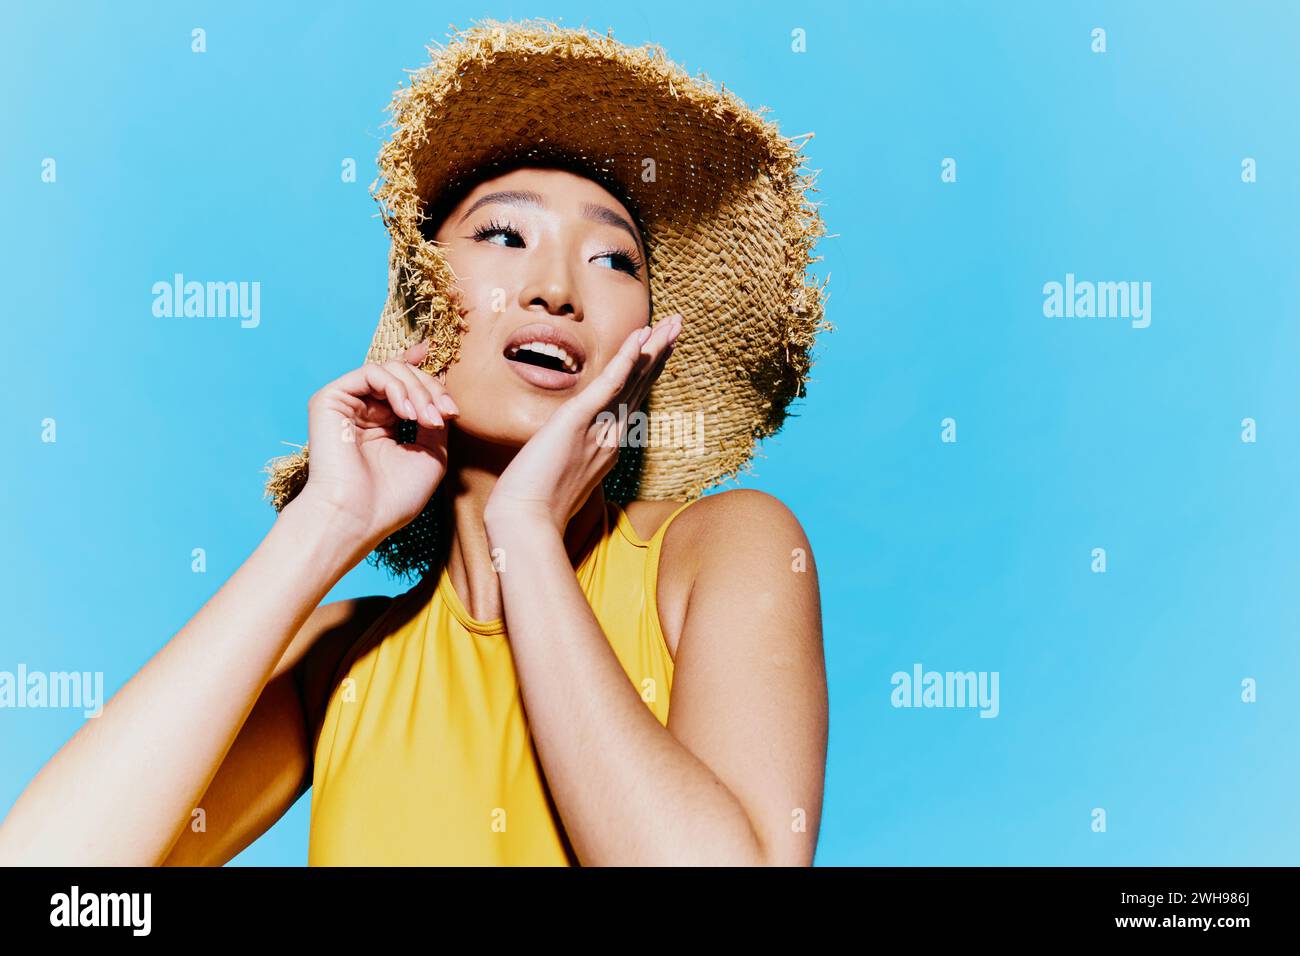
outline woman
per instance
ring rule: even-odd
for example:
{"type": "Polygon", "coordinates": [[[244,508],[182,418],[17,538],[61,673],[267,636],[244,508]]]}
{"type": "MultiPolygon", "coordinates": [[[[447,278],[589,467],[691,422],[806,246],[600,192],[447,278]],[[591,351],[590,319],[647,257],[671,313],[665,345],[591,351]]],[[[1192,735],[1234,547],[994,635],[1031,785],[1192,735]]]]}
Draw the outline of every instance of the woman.
{"type": "Polygon", "coordinates": [[[486,25],[458,36],[394,103],[397,132],[381,154],[385,219],[394,238],[389,300],[366,363],[323,386],[308,403],[309,451],[277,461],[268,486],[281,513],[262,544],[187,625],[41,770],[0,827],[0,864],[222,864],[243,850],[313,784],[310,864],[682,864],[811,865],[817,843],[826,751],[827,709],[816,573],[806,536],[790,511],[769,495],[736,489],[701,498],[702,487],[736,471],[802,388],[812,334],[822,325],[819,294],[804,278],[815,217],[802,204],[792,149],[756,116],[650,51],[631,51],[610,39],[536,24],[486,25]],[[335,583],[368,554],[421,579],[403,595],[320,603],[335,583]],[[697,448],[680,429],[630,442],[630,418],[648,408],[705,424],[697,448]],[[641,155],[651,141],[662,152],[650,179],[641,155]]]}

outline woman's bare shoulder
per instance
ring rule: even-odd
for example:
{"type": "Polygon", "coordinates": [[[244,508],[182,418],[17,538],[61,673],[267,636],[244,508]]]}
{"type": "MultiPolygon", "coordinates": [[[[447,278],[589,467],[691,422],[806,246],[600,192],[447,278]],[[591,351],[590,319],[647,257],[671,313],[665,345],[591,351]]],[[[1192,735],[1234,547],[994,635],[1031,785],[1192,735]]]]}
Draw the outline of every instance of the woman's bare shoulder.
{"type": "MultiPolygon", "coordinates": [[[[683,510],[665,534],[664,549],[668,550],[672,545],[702,538],[721,544],[732,538],[751,540],[757,537],[784,542],[786,538],[806,540],[802,526],[790,508],[774,495],[755,489],[742,489],[722,491],[702,497],[683,510]]],[[[672,512],[683,504],[676,501],[647,501],[629,503],[628,516],[639,534],[643,531],[632,510],[634,506],[641,508],[642,523],[653,533],[672,512]]]]}
{"type": "MultiPolygon", "coordinates": [[[[699,532],[712,532],[751,528],[762,525],[787,530],[802,529],[793,512],[776,496],[756,489],[739,488],[703,496],[681,512],[667,534],[681,539],[699,532]]],[[[673,500],[634,500],[623,506],[634,529],[643,539],[649,539],[684,502],[673,500]]]]}
{"type": "MultiPolygon", "coordinates": [[[[792,560],[800,561],[799,548],[808,556],[811,547],[800,523],[791,510],[775,496],[754,489],[732,489],[705,496],[681,511],[664,534],[658,569],[657,599],[661,624],[671,652],[675,658],[691,593],[702,571],[719,564],[757,580],[773,567],[787,568],[792,560]]],[[[626,509],[636,533],[648,539],[682,503],[677,501],[630,502],[626,509]]]]}

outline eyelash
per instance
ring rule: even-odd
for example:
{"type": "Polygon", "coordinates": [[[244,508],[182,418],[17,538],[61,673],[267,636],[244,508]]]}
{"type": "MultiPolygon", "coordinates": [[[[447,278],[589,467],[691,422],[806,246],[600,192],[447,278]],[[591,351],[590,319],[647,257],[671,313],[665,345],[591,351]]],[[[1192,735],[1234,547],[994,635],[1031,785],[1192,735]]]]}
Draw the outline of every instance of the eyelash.
{"type": "Polygon", "coordinates": [[[594,258],[608,257],[615,262],[614,268],[623,271],[636,278],[640,278],[640,261],[635,251],[625,248],[609,249],[594,258]]]}
{"type": "MultiPolygon", "coordinates": [[[[635,251],[629,248],[613,248],[599,254],[592,259],[610,258],[614,269],[624,272],[636,278],[640,277],[641,263],[639,257],[635,251]]],[[[522,237],[518,230],[508,223],[493,220],[474,231],[470,238],[477,242],[483,242],[497,235],[517,238],[522,246],[522,237]]],[[[520,246],[506,246],[510,248],[517,248],[520,246]]]]}
{"type": "Polygon", "coordinates": [[[504,235],[516,237],[522,245],[522,237],[518,230],[508,223],[501,223],[496,220],[492,220],[485,226],[476,229],[471,238],[478,242],[482,242],[496,235],[504,235]]]}

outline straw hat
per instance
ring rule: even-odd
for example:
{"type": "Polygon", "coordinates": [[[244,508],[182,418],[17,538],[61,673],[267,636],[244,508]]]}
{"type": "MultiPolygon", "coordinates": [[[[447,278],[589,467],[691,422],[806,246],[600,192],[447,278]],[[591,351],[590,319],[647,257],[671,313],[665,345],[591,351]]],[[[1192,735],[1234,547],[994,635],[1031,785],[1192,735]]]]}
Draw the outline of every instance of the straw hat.
{"type": "MultiPolygon", "coordinates": [[[[689,500],[748,466],[758,440],[780,429],[791,400],[804,394],[815,336],[825,328],[823,288],[809,272],[813,245],[824,230],[816,205],[806,198],[814,180],[799,152],[812,134],[787,139],[758,111],[703,76],[693,77],[653,45],[633,49],[609,37],[539,21],[501,23],[489,21],[453,35],[394,97],[389,107],[394,133],[378,153],[379,177],[371,188],[391,237],[388,297],[365,360],[381,364],[424,337],[431,343],[423,368],[435,375],[457,359],[463,320],[449,294],[454,277],[441,251],[420,230],[432,205],[491,174],[523,162],[560,163],[588,174],[623,201],[645,235],[654,316],[682,313],[684,330],[644,409],[657,426],[649,446],[623,449],[604,486],[612,500],[651,499],[689,500]]],[[[422,514],[382,543],[371,559],[402,575],[430,568],[442,518],[436,494],[422,514]]],[[[267,463],[266,496],[281,510],[306,483],[308,451],[305,447],[267,463]]]]}

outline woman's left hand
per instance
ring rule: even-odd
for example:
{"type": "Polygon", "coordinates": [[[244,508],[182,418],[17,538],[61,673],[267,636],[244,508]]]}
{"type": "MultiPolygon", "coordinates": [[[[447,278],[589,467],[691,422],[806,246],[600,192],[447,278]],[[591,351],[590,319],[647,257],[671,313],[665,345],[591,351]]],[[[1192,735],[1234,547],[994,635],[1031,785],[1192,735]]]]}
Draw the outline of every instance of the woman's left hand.
{"type": "Polygon", "coordinates": [[[561,405],[518,453],[499,478],[485,508],[484,520],[488,527],[521,521],[542,521],[561,533],[616,461],[629,414],[639,408],[662,369],[681,328],[681,316],[672,315],[652,327],[641,328],[631,334],[600,374],[578,394],[561,405]]]}

